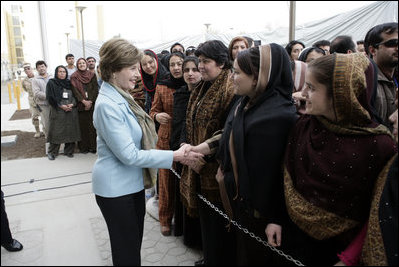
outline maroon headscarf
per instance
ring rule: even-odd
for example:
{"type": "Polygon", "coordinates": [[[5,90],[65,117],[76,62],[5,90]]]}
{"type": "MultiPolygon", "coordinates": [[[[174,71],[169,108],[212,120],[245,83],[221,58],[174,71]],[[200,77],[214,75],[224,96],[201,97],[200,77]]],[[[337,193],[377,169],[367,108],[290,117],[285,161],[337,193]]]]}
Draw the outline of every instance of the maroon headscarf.
{"type": "Polygon", "coordinates": [[[367,76],[371,63],[359,54],[345,55],[337,54],[334,65],[333,103],[337,121],[329,121],[323,117],[308,115],[302,116],[297,122],[288,142],[285,161],[285,194],[288,211],[292,220],[304,231],[316,239],[326,239],[340,234],[366,221],[369,213],[372,191],[376,178],[385,165],[397,151],[397,147],[387,128],[371,121],[367,106],[370,98],[365,95],[374,83],[367,76]]]}
{"type": "MultiPolygon", "coordinates": [[[[86,95],[84,89],[84,84],[88,84],[94,76],[95,74],[87,69],[83,71],[78,68],[80,67],[77,67],[77,71],[76,71],[71,75],[70,79],[71,83],[74,87],[78,89],[84,99],[86,99],[86,95]]],[[[87,61],[83,58],[79,58],[77,61],[76,65],[78,66],[79,61],[84,60],[86,63],[86,67],[87,65],[87,61]]]]}

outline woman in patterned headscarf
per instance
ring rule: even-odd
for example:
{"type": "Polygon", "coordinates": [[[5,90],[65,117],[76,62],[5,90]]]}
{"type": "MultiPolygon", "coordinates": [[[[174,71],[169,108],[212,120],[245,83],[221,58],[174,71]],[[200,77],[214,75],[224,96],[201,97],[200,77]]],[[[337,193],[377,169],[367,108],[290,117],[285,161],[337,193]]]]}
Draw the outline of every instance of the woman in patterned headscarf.
{"type": "Polygon", "coordinates": [[[306,114],[298,120],[289,140],[286,152],[284,182],[287,211],[293,223],[290,236],[294,250],[292,255],[305,264],[334,264],[339,261],[337,254],[347,247],[366,222],[368,218],[373,188],[378,175],[397,150],[395,143],[387,128],[374,122],[370,113],[370,92],[374,83],[368,81],[367,74],[372,65],[363,54],[332,54],[315,60],[308,64],[306,75],[306,86],[302,93],[306,100],[306,114]]]}
{"type": "Polygon", "coordinates": [[[99,92],[97,80],[96,75],[92,72],[87,69],[87,61],[83,58],[79,58],[77,62],[77,66],[78,70],[74,72],[71,76],[72,92],[73,90],[74,95],[78,101],[79,125],[80,125],[81,133],[82,140],[78,144],[81,153],[85,153],[89,152],[96,153],[97,146],[96,141],[96,131],[93,125],[93,113],[96,100],[99,92]]]}

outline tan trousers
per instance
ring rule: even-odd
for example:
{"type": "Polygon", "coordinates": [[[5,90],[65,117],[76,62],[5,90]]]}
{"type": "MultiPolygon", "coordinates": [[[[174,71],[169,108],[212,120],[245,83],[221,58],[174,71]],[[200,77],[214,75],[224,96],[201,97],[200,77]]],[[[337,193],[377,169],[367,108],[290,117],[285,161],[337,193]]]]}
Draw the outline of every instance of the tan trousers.
{"type": "Polygon", "coordinates": [[[36,107],[35,107],[36,105],[33,100],[33,98],[29,97],[28,96],[29,102],[29,104],[30,108],[29,108],[32,120],[32,124],[35,126],[36,132],[40,132],[39,123],[39,119],[40,113],[36,107]]]}

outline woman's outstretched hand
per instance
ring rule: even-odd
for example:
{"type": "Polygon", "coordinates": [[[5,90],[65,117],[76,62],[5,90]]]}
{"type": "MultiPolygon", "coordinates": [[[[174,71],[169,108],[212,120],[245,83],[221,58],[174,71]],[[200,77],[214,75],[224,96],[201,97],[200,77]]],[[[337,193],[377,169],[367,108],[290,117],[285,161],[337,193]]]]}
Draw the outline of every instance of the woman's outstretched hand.
{"type": "Polygon", "coordinates": [[[186,152],[186,148],[191,145],[186,144],[186,145],[181,146],[179,149],[173,152],[173,161],[176,161],[181,163],[185,165],[192,165],[196,164],[197,161],[202,160],[203,162],[203,156],[205,156],[201,153],[196,152],[192,151],[186,152]]]}

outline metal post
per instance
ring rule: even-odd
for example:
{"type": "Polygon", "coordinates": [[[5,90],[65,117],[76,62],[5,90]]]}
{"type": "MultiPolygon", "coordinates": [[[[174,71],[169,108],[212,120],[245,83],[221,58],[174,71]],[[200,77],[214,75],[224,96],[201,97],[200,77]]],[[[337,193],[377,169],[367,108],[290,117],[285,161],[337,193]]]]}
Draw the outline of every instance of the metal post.
{"type": "Polygon", "coordinates": [[[6,85],[8,85],[9,101],[11,104],[12,102],[12,96],[11,87],[11,83],[10,82],[6,85]]]}
{"type": "Polygon", "coordinates": [[[15,100],[17,100],[17,90],[15,80],[12,81],[14,96],[15,100]]]}
{"type": "Polygon", "coordinates": [[[67,53],[70,53],[69,36],[70,33],[66,32],[68,33],[65,33],[65,34],[67,38],[67,53]]]}
{"type": "Polygon", "coordinates": [[[76,6],[76,9],[80,12],[81,22],[82,38],[83,54],[83,58],[85,58],[85,50],[84,35],[83,24],[83,20],[82,11],[87,7],[81,6],[76,6]]]}
{"type": "Polygon", "coordinates": [[[203,24],[206,26],[206,36],[205,40],[208,41],[209,38],[208,34],[209,36],[209,26],[212,24],[208,23],[203,24]]]}
{"type": "Polygon", "coordinates": [[[293,40],[295,40],[295,23],[296,17],[295,19],[296,13],[296,1],[290,1],[289,24],[289,42],[293,40]]]}
{"type": "Polygon", "coordinates": [[[83,10],[80,11],[81,17],[81,24],[82,36],[82,40],[83,54],[83,58],[87,58],[85,56],[85,49],[84,34],[83,23],[83,19],[82,12],[83,10]]]}
{"type": "Polygon", "coordinates": [[[49,51],[48,46],[47,33],[46,24],[45,13],[46,15],[45,9],[45,5],[44,1],[38,1],[39,13],[39,17],[41,34],[42,48],[43,58],[49,67],[50,66],[49,51]]]}
{"type": "Polygon", "coordinates": [[[20,86],[20,80],[18,80],[17,83],[17,109],[20,110],[21,110],[21,107],[20,98],[21,93],[20,89],[21,91],[20,86]]]}

